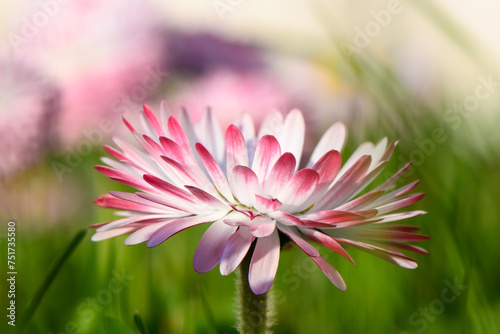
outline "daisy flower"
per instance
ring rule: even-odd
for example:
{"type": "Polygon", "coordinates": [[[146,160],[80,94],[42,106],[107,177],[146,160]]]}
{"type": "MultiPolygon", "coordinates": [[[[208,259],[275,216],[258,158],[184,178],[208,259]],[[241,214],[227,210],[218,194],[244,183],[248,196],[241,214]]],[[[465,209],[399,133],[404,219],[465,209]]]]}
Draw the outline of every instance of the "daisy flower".
{"type": "Polygon", "coordinates": [[[385,167],[397,144],[383,139],[377,144],[363,143],[343,165],[340,152],[346,138],[346,127],[341,123],[335,123],[326,131],[303,168],[299,169],[304,141],[305,124],[301,111],[293,110],[285,117],[279,112],[271,112],[264,120],[257,134],[252,119],[244,114],[223,133],[213,114],[208,110],[200,122],[193,124],[186,112],[180,112],[178,119],[170,116],[162,104],[159,119],[145,104],[141,131],[123,119],[139,145],[134,146],[118,138],[114,139],[119,148],[104,147],[117,160],[102,158],[106,165],[95,168],[112,179],[136,188],[137,192],[111,192],[98,198],[95,203],[100,206],[119,210],[120,219],[91,226],[97,229],[91,240],[98,241],[130,233],[125,242],[126,246],[146,242],[148,247],[155,247],[182,230],[202,224],[209,225],[194,253],[193,267],[199,273],[208,272],[218,265],[222,275],[230,275],[247,255],[251,256],[248,279],[251,290],[257,295],[267,292],[274,280],[279,261],[281,246],[288,242],[294,243],[314,261],[337,288],[345,290],[345,283],[335,268],[323,258],[311,242],[321,244],[353,262],[343,246],[353,246],[405,268],[417,268],[416,262],[399,251],[404,250],[416,253],[427,253],[422,248],[405,243],[424,240],[429,237],[413,233],[419,227],[387,224],[426,213],[422,211],[393,212],[421,200],[423,193],[407,194],[417,185],[418,181],[393,190],[393,183],[408,169],[407,165],[384,183],[358,196],[385,167]]]}

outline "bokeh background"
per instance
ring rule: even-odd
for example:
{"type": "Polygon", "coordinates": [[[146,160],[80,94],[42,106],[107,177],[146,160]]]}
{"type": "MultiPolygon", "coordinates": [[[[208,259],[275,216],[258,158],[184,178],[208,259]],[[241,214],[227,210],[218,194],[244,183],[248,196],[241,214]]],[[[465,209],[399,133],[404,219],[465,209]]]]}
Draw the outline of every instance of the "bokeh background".
{"type": "MultiPolygon", "coordinates": [[[[156,109],[165,98],[173,114],[184,106],[196,120],[209,105],[225,126],[241,112],[251,113],[257,121],[273,108],[286,112],[297,106],[304,112],[308,125],[307,151],[332,122],[342,120],[350,131],[344,159],[362,142],[388,138],[401,140],[389,165],[379,178],[379,183],[409,160],[414,160],[413,168],[403,177],[406,182],[421,179],[418,189],[428,195],[412,207],[429,213],[410,220],[432,238],[422,244],[431,254],[418,256],[419,269],[405,270],[355,250],[349,251],[357,263],[356,267],[329,251],[323,252],[343,276],[349,289],[339,292],[305,254],[295,248],[282,253],[275,285],[276,333],[500,333],[500,226],[498,204],[500,196],[500,117],[499,24],[500,4],[497,0],[465,1],[421,1],[387,0],[364,2],[317,0],[304,1],[222,0],[199,1],[68,0],[2,2],[0,13],[0,231],[2,278],[7,271],[7,222],[16,222],[16,286],[17,328],[32,333],[235,333],[234,275],[222,278],[217,269],[199,276],[191,267],[192,256],[205,227],[199,226],[175,236],[157,248],[147,249],[144,244],[125,248],[122,237],[98,243],[91,242],[87,225],[111,220],[113,211],[96,207],[92,202],[99,194],[126,188],[93,170],[113,136],[124,136],[123,113],[134,120],[144,101],[156,109]]],[[[6,314],[8,283],[0,279],[1,308],[6,314]]],[[[1,333],[14,333],[2,314],[1,333]]]]}

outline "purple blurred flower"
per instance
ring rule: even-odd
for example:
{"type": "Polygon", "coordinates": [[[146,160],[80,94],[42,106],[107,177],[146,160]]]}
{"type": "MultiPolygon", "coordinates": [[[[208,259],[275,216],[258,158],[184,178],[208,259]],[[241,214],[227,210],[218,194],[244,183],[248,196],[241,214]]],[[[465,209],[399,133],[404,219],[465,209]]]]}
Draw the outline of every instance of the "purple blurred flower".
{"type": "Polygon", "coordinates": [[[3,62],[0,66],[0,71],[2,75],[0,79],[0,102],[2,106],[0,114],[0,151],[3,155],[0,159],[0,174],[8,177],[28,167],[42,157],[51,142],[53,135],[53,127],[56,121],[58,110],[58,94],[53,85],[39,74],[18,62],[3,62]]]}

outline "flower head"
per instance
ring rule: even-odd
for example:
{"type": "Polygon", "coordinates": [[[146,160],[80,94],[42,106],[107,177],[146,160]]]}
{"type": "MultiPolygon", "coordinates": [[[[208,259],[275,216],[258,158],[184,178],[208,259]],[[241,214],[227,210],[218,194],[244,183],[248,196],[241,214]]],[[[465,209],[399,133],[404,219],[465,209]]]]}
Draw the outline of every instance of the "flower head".
{"type": "Polygon", "coordinates": [[[102,158],[111,167],[97,166],[98,170],[113,179],[139,189],[137,193],[115,192],[99,197],[96,202],[99,206],[117,209],[123,218],[108,223],[93,225],[98,229],[92,239],[96,241],[131,233],[125,240],[126,246],[146,242],[148,247],[155,247],[178,232],[196,225],[210,224],[200,241],[194,255],[193,268],[200,273],[208,272],[219,264],[221,275],[227,275],[235,270],[249,251],[253,249],[249,271],[249,284],[255,294],[262,294],[270,288],[277,270],[282,242],[291,241],[307,254],[339,289],[345,290],[345,283],[333,266],[323,258],[310,241],[318,242],[353,262],[342,245],[354,246],[405,268],[416,268],[416,261],[404,255],[399,249],[425,254],[423,249],[405,242],[425,240],[427,236],[413,234],[417,227],[385,224],[419,215],[424,211],[392,212],[416,202],[423,197],[422,193],[407,195],[419,182],[414,182],[397,189],[392,189],[395,180],[407,170],[409,164],[384,183],[361,196],[355,197],[383,170],[396,145],[384,139],[377,144],[363,143],[342,166],[340,153],[346,136],[345,126],[341,123],[334,124],[325,133],[314,150],[305,168],[299,169],[304,139],[305,124],[301,112],[293,109],[285,118],[278,112],[271,112],[263,122],[257,135],[252,121],[248,115],[243,115],[236,124],[228,126],[224,136],[212,113],[208,111],[200,123],[192,124],[186,112],[181,112],[178,119],[169,116],[162,106],[160,119],[144,104],[144,133],[140,132],[124,120],[142,149],[137,148],[119,139],[114,140],[122,151],[106,146],[107,151],[120,161],[102,158]]]}

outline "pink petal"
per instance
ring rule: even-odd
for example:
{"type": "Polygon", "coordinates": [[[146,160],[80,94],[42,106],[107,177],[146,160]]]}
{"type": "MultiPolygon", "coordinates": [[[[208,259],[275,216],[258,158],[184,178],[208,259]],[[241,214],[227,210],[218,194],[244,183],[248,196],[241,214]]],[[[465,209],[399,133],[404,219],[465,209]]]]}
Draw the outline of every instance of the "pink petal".
{"type": "Polygon", "coordinates": [[[168,221],[172,219],[166,216],[152,215],[141,215],[137,216],[133,216],[120,219],[107,223],[100,227],[95,231],[100,232],[123,227],[129,225],[138,223],[146,225],[148,224],[168,221]]]}
{"type": "Polygon", "coordinates": [[[249,269],[249,284],[252,291],[257,295],[267,292],[271,286],[274,280],[278,266],[280,253],[280,241],[276,229],[270,236],[263,238],[258,238],[256,244],[252,257],[249,269]]]}
{"type": "Polygon", "coordinates": [[[190,158],[189,152],[187,152],[178,144],[172,140],[168,138],[164,137],[159,138],[161,144],[165,151],[165,156],[170,158],[184,165],[192,164],[194,162],[190,158]]]}
{"type": "Polygon", "coordinates": [[[276,197],[283,203],[281,208],[283,211],[294,212],[300,212],[308,207],[313,203],[305,202],[315,190],[319,180],[319,176],[317,172],[311,169],[302,169],[296,173],[282,189],[276,197]]]}
{"type": "Polygon", "coordinates": [[[215,208],[221,210],[228,210],[230,209],[229,205],[226,204],[220,200],[208,193],[198,188],[190,186],[185,186],[197,199],[206,204],[210,207],[215,208]]]}
{"type": "Polygon", "coordinates": [[[310,161],[308,165],[311,166],[317,162],[325,153],[332,150],[341,151],[345,140],[347,130],[344,124],[340,122],[337,122],[330,127],[324,134],[320,140],[312,153],[310,161]]]}
{"type": "Polygon", "coordinates": [[[295,158],[292,154],[287,152],[282,155],[276,162],[273,167],[268,177],[265,181],[263,185],[263,194],[269,194],[272,196],[279,192],[288,182],[293,175],[295,168],[296,162],[295,158]]]}
{"type": "Polygon", "coordinates": [[[160,136],[165,136],[166,134],[155,115],[151,109],[147,104],[143,104],[143,107],[144,113],[149,123],[154,130],[157,135],[160,136]]]}
{"type": "Polygon", "coordinates": [[[323,195],[326,190],[335,178],[339,171],[341,166],[341,156],[339,152],[334,150],[331,150],[326,153],[316,162],[312,168],[314,170],[319,174],[320,178],[318,184],[317,191],[319,195],[323,195]]]}
{"type": "Polygon", "coordinates": [[[355,264],[353,260],[340,244],[331,237],[319,231],[307,228],[303,228],[299,230],[313,240],[323,245],[344,257],[345,258],[352,263],[355,264]]]}
{"type": "Polygon", "coordinates": [[[340,239],[336,238],[337,242],[345,243],[360,249],[370,254],[407,269],[414,269],[418,266],[415,260],[410,258],[399,252],[392,251],[373,245],[362,242],[344,239],[340,239]]]}
{"type": "Polygon", "coordinates": [[[148,248],[154,247],[160,244],[175,234],[185,229],[198,225],[215,221],[221,218],[227,214],[225,213],[216,212],[208,215],[192,216],[181,218],[170,222],[162,227],[152,234],[147,243],[148,248]]]}
{"type": "Polygon", "coordinates": [[[93,167],[98,171],[104,174],[110,178],[127,184],[132,186],[140,190],[149,191],[154,191],[151,187],[142,180],[136,177],[126,173],[106,166],[101,166],[97,165],[93,167]]]}
{"type": "Polygon", "coordinates": [[[232,171],[232,182],[231,186],[233,194],[237,198],[240,203],[249,207],[253,207],[255,200],[255,196],[259,191],[259,183],[257,177],[253,171],[249,168],[244,166],[235,166],[232,171]]]}
{"type": "Polygon", "coordinates": [[[381,185],[375,189],[373,190],[376,191],[381,190],[385,190],[391,186],[396,180],[408,171],[412,164],[412,162],[409,162],[394,175],[389,179],[381,185]]]}
{"type": "Polygon", "coordinates": [[[346,211],[336,210],[326,210],[322,211],[307,213],[303,215],[299,216],[299,218],[304,219],[326,223],[331,224],[335,224],[350,221],[356,221],[364,218],[364,216],[354,213],[346,211]]]}
{"type": "Polygon", "coordinates": [[[320,256],[318,257],[312,257],[313,261],[318,265],[323,272],[329,279],[339,290],[344,291],[346,290],[346,286],[344,281],[341,276],[335,268],[327,261],[322,257],[320,256]]]}
{"type": "Polygon", "coordinates": [[[129,233],[137,229],[134,227],[120,227],[122,228],[118,228],[105,231],[101,232],[96,232],[91,238],[92,241],[100,241],[119,236],[129,233]]]}
{"type": "Polygon", "coordinates": [[[254,204],[255,209],[262,213],[269,213],[274,211],[279,208],[282,204],[279,200],[271,197],[272,196],[266,195],[268,196],[263,196],[256,194],[255,197],[255,206],[254,204]]]}
{"type": "Polygon", "coordinates": [[[127,157],[120,152],[116,149],[107,145],[105,145],[103,146],[106,151],[118,160],[120,161],[123,160],[128,160],[127,157]]]}
{"type": "Polygon", "coordinates": [[[140,197],[137,195],[138,194],[125,192],[111,191],[110,194],[116,198],[146,206],[153,207],[151,208],[162,210],[160,211],[165,212],[165,207],[156,203],[140,197]]]}
{"type": "Polygon", "coordinates": [[[408,206],[417,202],[425,196],[425,194],[423,193],[416,193],[418,194],[413,194],[395,201],[391,203],[377,207],[379,214],[381,214],[393,211],[408,206]]]}
{"type": "Polygon", "coordinates": [[[132,202],[120,199],[107,194],[98,197],[94,202],[97,205],[101,207],[111,208],[121,210],[154,213],[158,213],[162,211],[149,206],[132,202]]]}
{"type": "Polygon", "coordinates": [[[170,138],[176,142],[178,144],[185,150],[190,151],[190,144],[188,139],[181,126],[175,118],[171,116],[168,120],[168,128],[170,136],[170,138]]]}
{"type": "Polygon", "coordinates": [[[213,269],[219,262],[226,243],[230,236],[235,232],[237,227],[226,225],[221,219],[210,226],[203,235],[198,244],[193,259],[193,266],[195,271],[199,273],[204,273],[213,269]]]}
{"type": "Polygon", "coordinates": [[[324,196],[315,206],[316,210],[332,209],[342,204],[345,200],[349,198],[353,188],[365,174],[370,166],[371,162],[371,157],[367,155],[362,157],[348,170],[334,184],[324,196]]]}
{"type": "Polygon", "coordinates": [[[220,267],[220,271],[222,275],[226,276],[233,272],[236,268],[241,262],[246,255],[255,237],[251,234],[247,228],[239,228],[228,240],[225,245],[223,252],[221,256],[220,267]]]}
{"type": "Polygon", "coordinates": [[[251,219],[251,224],[249,225],[249,229],[253,236],[257,237],[258,238],[263,238],[268,236],[272,234],[274,231],[276,227],[276,221],[268,218],[260,217],[258,217],[252,220],[251,219]]]}
{"type": "Polygon", "coordinates": [[[294,227],[281,226],[280,225],[279,230],[285,234],[310,257],[315,257],[320,256],[320,254],[316,248],[315,248],[302,238],[299,234],[298,230],[294,227]]]}
{"type": "Polygon", "coordinates": [[[201,144],[197,143],[195,147],[208,173],[217,189],[228,201],[232,201],[233,198],[229,184],[219,165],[205,147],[201,144]]]}
{"type": "Polygon", "coordinates": [[[293,154],[297,161],[297,166],[295,166],[295,170],[296,170],[300,161],[303,149],[305,132],[305,124],[304,119],[302,114],[298,109],[294,109],[287,115],[284,122],[283,129],[278,136],[278,140],[280,143],[283,152],[289,152],[293,154]]]}
{"type": "Polygon", "coordinates": [[[426,211],[417,210],[415,211],[403,212],[391,214],[380,216],[378,217],[384,219],[381,221],[385,223],[387,222],[391,222],[408,219],[417,216],[421,215],[426,214],[426,211]]]}
{"type": "Polygon", "coordinates": [[[140,243],[145,242],[150,238],[153,233],[163,226],[164,226],[170,222],[164,222],[162,223],[158,223],[145,225],[145,227],[139,229],[126,238],[124,242],[124,245],[135,245],[140,243]]]}
{"type": "Polygon", "coordinates": [[[210,108],[207,108],[203,114],[201,121],[197,123],[197,128],[200,140],[202,138],[202,142],[215,159],[217,161],[220,163],[224,160],[225,149],[224,144],[224,138],[218,121],[216,115],[212,112],[210,108]]]}
{"type": "Polygon", "coordinates": [[[261,183],[263,184],[271,170],[280,156],[281,154],[281,150],[280,145],[277,139],[273,136],[269,135],[265,135],[258,141],[253,160],[252,167],[261,183]]]}
{"type": "Polygon", "coordinates": [[[240,130],[234,125],[230,125],[226,132],[226,169],[228,173],[237,165],[248,166],[248,154],[246,145],[245,140],[240,130]]]}
{"type": "Polygon", "coordinates": [[[368,193],[348,202],[348,203],[342,205],[337,208],[337,210],[341,210],[345,211],[356,210],[362,208],[380,198],[384,193],[384,191],[379,190],[381,191],[373,191],[368,193]]]}
{"type": "Polygon", "coordinates": [[[195,203],[192,194],[182,189],[175,186],[168,182],[149,174],[145,174],[143,177],[146,182],[158,189],[172,196],[176,197],[180,200],[189,201],[187,202],[195,203]]]}

